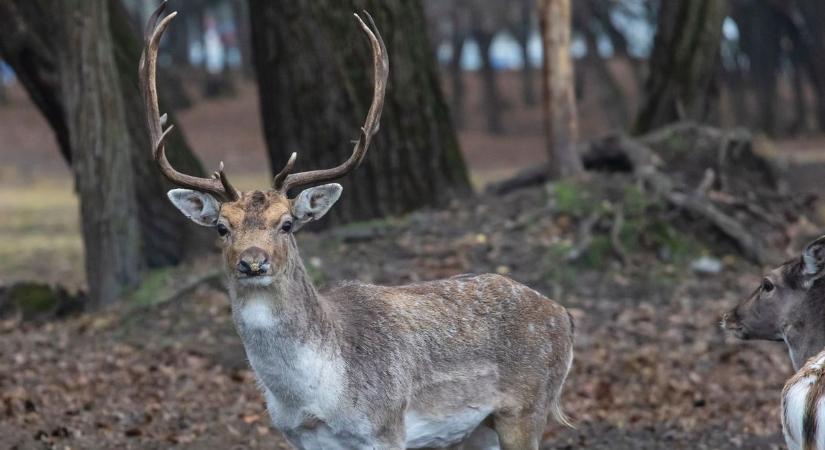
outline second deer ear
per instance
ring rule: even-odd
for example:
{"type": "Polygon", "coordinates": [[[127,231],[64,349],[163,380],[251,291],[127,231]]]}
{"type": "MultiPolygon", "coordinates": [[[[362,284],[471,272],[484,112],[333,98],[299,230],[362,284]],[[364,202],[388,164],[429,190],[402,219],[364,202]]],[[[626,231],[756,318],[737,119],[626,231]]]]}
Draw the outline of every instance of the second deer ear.
{"type": "Polygon", "coordinates": [[[212,195],[197,191],[186,189],[172,189],[167,194],[172,203],[187,217],[197,224],[210,227],[215,226],[218,220],[220,212],[220,203],[212,195]]]}
{"type": "Polygon", "coordinates": [[[341,185],[336,183],[331,183],[306,189],[299,194],[293,201],[292,208],[292,214],[296,222],[299,226],[311,221],[316,220],[324,216],[336,201],[339,199],[343,189],[341,185]]]}
{"type": "Polygon", "coordinates": [[[825,236],[822,236],[811,243],[807,246],[803,254],[804,273],[810,282],[811,281],[820,277],[825,273],[825,236]]]}

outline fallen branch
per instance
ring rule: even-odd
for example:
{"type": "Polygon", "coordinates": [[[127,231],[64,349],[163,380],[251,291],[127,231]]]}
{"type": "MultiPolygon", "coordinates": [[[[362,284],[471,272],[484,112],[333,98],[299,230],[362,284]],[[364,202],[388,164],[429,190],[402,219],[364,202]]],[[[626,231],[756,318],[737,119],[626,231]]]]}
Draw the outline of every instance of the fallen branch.
{"type": "Polygon", "coordinates": [[[616,206],[614,214],[613,222],[611,226],[610,237],[612,250],[623,265],[626,265],[628,261],[624,247],[621,241],[621,230],[624,225],[624,212],[623,208],[620,204],[616,206]]]}

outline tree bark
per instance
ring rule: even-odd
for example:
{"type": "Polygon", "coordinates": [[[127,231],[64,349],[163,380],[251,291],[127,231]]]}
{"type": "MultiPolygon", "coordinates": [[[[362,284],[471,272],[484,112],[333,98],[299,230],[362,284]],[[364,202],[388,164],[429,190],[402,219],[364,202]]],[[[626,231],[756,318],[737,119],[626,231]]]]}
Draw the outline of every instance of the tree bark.
{"type": "Polygon", "coordinates": [[[818,124],[820,131],[825,130],[825,7],[820,0],[795,0],[804,32],[803,40],[807,57],[810,77],[816,92],[816,97],[815,95],[818,124]]]}
{"type": "Polygon", "coordinates": [[[288,1],[252,0],[250,4],[254,56],[259,85],[260,104],[269,157],[274,171],[280,171],[293,151],[299,154],[294,171],[333,167],[349,157],[372,98],[372,58],[367,39],[352,17],[353,12],[367,10],[372,15],[386,42],[390,60],[390,76],[380,130],[360,168],[343,179],[345,193],[336,207],[330,211],[333,220],[324,223],[361,220],[399,214],[427,205],[442,204],[454,194],[468,192],[468,180],[436,71],[435,60],[426,36],[423,10],[419,1],[399,0],[306,0],[288,1]]]}
{"type": "Polygon", "coordinates": [[[559,178],[575,176],[584,170],[576,148],[576,142],[578,138],[578,122],[574,83],[574,70],[570,50],[571,29],[572,21],[570,0],[539,0],[539,11],[544,49],[543,72],[543,85],[545,129],[550,160],[550,174],[552,178],[559,178]]]}
{"type": "Polygon", "coordinates": [[[136,284],[140,275],[140,244],[137,203],[134,189],[132,163],[129,152],[125,151],[130,145],[118,75],[108,24],[109,19],[106,0],[64,0],[59,3],[59,23],[64,48],[58,54],[58,69],[68,123],[69,137],[76,187],[80,197],[82,232],[85,244],[85,259],[90,301],[98,306],[110,303],[117,299],[121,291],[136,284]]]}
{"type": "Polygon", "coordinates": [[[451,95],[450,100],[450,108],[454,122],[457,128],[463,128],[464,124],[464,100],[465,96],[464,73],[461,63],[463,55],[465,41],[467,36],[462,18],[462,14],[458,7],[452,7],[451,12],[452,28],[451,41],[453,49],[450,64],[451,95]]]}
{"type": "Polygon", "coordinates": [[[482,15],[477,6],[471,11],[471,34],[478,47],[481,60],[481,73],[483,89],[483,101],[488,133],[500,135],[503,131],[501,117],[502,103],[497,84],[497,74],[492,62],[491,45],[495,34],[495,30],[482,15]]]}
{"type": "Polygon", "coordinates": [[[515,33],[518,38],[523,61],[521,73],[522,83],[522,101],[527,106],[533,106],[537,103],[534,86],[534,73],[530,58],[529,48],[530,36],[532,29],[532,16],[534,9],[533,0],[520,0],[520,22],[515,33]]]}
{"type": "Polygon", "coordinates": [[[234,20],[235,20],[238,45],[241,55],[241,72],[245,77],[250,79],[254,77],[254,71],[251,40],[250,17],[248,0],[232,0],[232,7],[234,20]]]}
{"type": "Polygon", "coordinates": [[[780,11],[776,11],[768,2],[750,2],[743,5],[740,13],[736,14],[737,22],[740,33],[741,50],[747,55],[749,63],[749,72],[754,92],[756,96],[758,122],[756,126],[771,135],[776,134],[777,130],[776,102],[778,93],[778,74],[781,62],[781,30],[779,21],[780,11]]]}
{"type": "Polygon", "coordinates": [[[705,122],[718,104],[718,95],[714,95],[716,68],[718,64],[722,25],[727,13],[727,2],[714,0],[668,0],[661,3],[650,66],[651,70],[645,85],[645,98],[634,126],[634,132],[640,134],[672,122],[689,119],[699,122],[705,122]]]}
{"type": "MultiPolygon", "coordinates": [[[[137,66],[142,46],[130,24],[126,11],[117,0],[108,0],[100,3],[96,0],[93,4],[96,9],[104,8],[107,29],[97,31],[108,40],[107,47],[111,54],[104,62],[114,66],[117,75],[109,78],[117,82],[116,90],[107,85],[106,102],[116,102],[125,114],[105,115],[105,122],[123,133],[124,144],[117,148],[118,158],[126,154],[130,160],[130,177],[117,176],[120,183],[127,183],[137,205],[131,212],[138,222],[139,238],[138,267],[153,268],[179,263],[187,254],[204,252],[212,238],[209,232],[189,223],[166,199],[166,191],[171,187],[160,174],[151,158],[151,147],[144,120],[144,110],[138,87],[137,66]]],[[[13,0],[0,3],[0,54],[13,68],[33,101],[52,127],[62,156],[74,168],[76,156],[93,150],[76,146],[86,144],[70,138],[70,132],[76,137],[80,131],[71,129],[89,118],[76,117],[79,105],[68,110],[72,86],[64,78],[63,70],[73,70],[67,55],[79,58],[78,47],[69,48],[67,39],[55,31],[74,20],[89,21],[83,14],[71,13],[70,6],[80,8],[80,0],[60,7],[62,0],[13,0]],[[71,17],[63,17],[54,11],[64,12],[71,17]]],[[[203,169],[188,147],[181,133],[177,130],[167,138],[167,154],[174,165],[186,173],[202,175],[203,169]]],[[[86,215],[95,212],[81,207],[84,224],[98,219],[86,215]]],[[[93,235],[84,235],[84,245],[91,248],[96,245],[93,235]]],[[[96,200],[85,201],[86,190],[77,185],[81,204],[96,200]]],[[[98,138],[109,148],[111,133],[98,138]]],[[[97,95],[92,84],[85,84],[91,95],[97,95]]],[[[90,282],[100,274],[87,272],[90,282]]],[[[84,66],[85,70],[100,69],[95,66],[84,66]]],[[[103,176],[108,176],[108,169],[104,166],[103,176]]],[[[82,12],[92,7],[83,5],[82,12]]],[[[160,99],[164,110],[167,103],[160,99]]],[[[101,128],[100,132],[115,132],[101,128]]]]}

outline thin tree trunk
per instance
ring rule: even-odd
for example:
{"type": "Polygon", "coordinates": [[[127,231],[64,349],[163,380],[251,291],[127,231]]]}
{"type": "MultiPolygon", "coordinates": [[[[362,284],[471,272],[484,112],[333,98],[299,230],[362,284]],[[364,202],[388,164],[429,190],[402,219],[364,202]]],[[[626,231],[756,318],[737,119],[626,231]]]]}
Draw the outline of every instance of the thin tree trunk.
{"type": "Polygon", "coordinates": [[[796,0],[802,21],[805,36],[804,41],[811,81],[816,92],[815,96],[818,124],[820,130],[825,132],[825,7],[820,0],[796,0]]]}
{"type": "Polygon", "coordinates": [[[451,39],[453,50],[450,63],[451,94],[450,103],[450,108],[454,122],[457,128],[463,128],[464,124],[464,100],[465,96],[464,73],[461,63],[465,46],[466,34],[462,20],[461,13],[458,8],[453,8],[451,12],[453,26],[451,39]]]}
{"type": "Polygon", "coordinates": [[[578,123],[574,83],[574,70],[570,50],[571,29],[572,23],[570,0],[539,0],[539,12],[544,50],[543,73],[543,86],[545,125],[550,162],[550,175],[554,178],[575,176],[583,171],[582,162],[576,150],[576,142],[578,138],[578,123]]]}
{"type": "Polygon", "coordinates": [[[743,52],[747,55],[750,64],[749,73],[757,101],[758,122],[756,126],[767,133],[772,135],[777,132],[777,119],[775,106],[778,93],[778,75],[781,52],[780,43],[781,37],[780,23],[778,23],[779,12],[766,3],[762,2],[752,2],[745,5],[737,16],[743,52]]]}
{"type": "Polygon", "coordinates": [[[587,10],[576,10],[574,20],[580,33],[584,36],[587,49],[587,58],[588,66],[595,70],[598,78],[604,85],[605,89],[601,91],[601,102],[605,111],[612,120],[612,125],[623,129],[628,125],[629,109],[624,93],[605,60],[599,53],[597,36],[591,27],[589,14],[587,10]]]}
{"type": "Polygon", "coordinates": [[[137,283],[140,276],[141,255],[137,204],[134,189],[132,161],[128,148],[131,144],[126,126],[125,113],[109,27],[107,0],[63,0],[57,3],[64,47],[58,56],[58,64],[68,126],[76,188],[80,196],[82,229],[85,245],[85,259],[90,301],[98,306],[110,303],[117,299],[121,292],[137,283]]]}
{"type": "Polygon", "coordinates": [[[254,54],[259,86],[260,104],[269,157],[274,171],[280,171],[292,152],[299,153],[295,171],[333,167],[349,157],[372,98],[372,60],[368,42],[351,14],[356,11],[369,10],[385,40],[390,58],[390,77],[380,130],[360,168],[343,179],[344,193],[338,205],[330,211],[334,222],[360,220],[399,214],[427,205],[442,204],[454,194],[468,192],[468,181],[447,106],[440,89],[435,60],[425,32],[424,14],[420,1],[400,0],[334,0],[290,1],[253,0],[250,4],[254,54]]]}
{"type": "Polygon", "coordinates": [[[749,126],[750,122],[749,110],[747,106],[747,93],[745,89],[745,77],[738,61],[733,61],[734,66],[725,72],[725,80],[731,100],[732,109],[734,117],[734,124],[737,126],[749,126]]]}
{"type": "Polygon", "coordinates": [[[625,36],[613,23],[611,19],[611,8],[618,3],[611,0],[579,0],[574,3],[574,8],[584,7],[599,24],[609,38],[615,54],[626,59],[633,74],[637,86],[642,87],[644,82],[643,71],[640,62],[630,54],[629,45],[625,36]]]}
{"type": "Polygon", "coordinates": [[[530,37],[532,29],[532,16],[534,9],[532,0],[521,0],[520,5],[520,22],[516,34],[518,38],[523,62],[521,73],[522,83],[522,95],[523,103],[527,106],[534,106],[536,103],[536,94],[535,96],[533,69],[530,58],[529,45],[530,37]]]}
{"type": "Polygon", "coordinates": [[[501,114],[502,104],[498,90],[497,81],[497,74],[492,62],[490,47],[492,43],[493,35],[491,32],[480,30],[475,30],[472,34],[478,46],[482,62],[481,71],[483,90],[483,101],[487,127],[488,132],[492,134],[499,134],[503,133],[503,128],[501,118],[501,114]]]}
{"type": "Polygon", "coordinates": [[[727,12],[727,2],[714,0],[668,0],[661,3],[653,52],[650,62],[650,72],[645,87],[645,96],[634,126],[634,132],[640,134],[675,121],[689,119],[701,122],[705,121],[715,109],[718,98],[713,93],[723,23],[727,12]]]}
{"type": "Polygon", "coordinates": [[[249,9],[248,0],[232,0],[233,14],[236,26],[238,42],[238,46],[241,54],[241,73],[247,78],[254,78],[254,67],[252,54],[251,33],[249,9]]]}

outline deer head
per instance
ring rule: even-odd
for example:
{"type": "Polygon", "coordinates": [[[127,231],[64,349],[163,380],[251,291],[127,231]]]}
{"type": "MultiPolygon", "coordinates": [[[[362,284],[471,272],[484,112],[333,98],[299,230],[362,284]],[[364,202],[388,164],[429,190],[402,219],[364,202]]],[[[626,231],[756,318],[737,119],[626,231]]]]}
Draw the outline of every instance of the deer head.
{"type": "Polygon", "coordinates": [[[284,168],[275,176],[272,188],[262,191],[240,192],[231,185],[224,171],[223,162],[211,178],[194,177],[176,171],[166,158],[164,140],[173,127],[165,128],[166,116],[159,113],[156,83],[157,55],[160,39],[176,13],[172,13],[160,19],[167,2],[163,2],[150,18],[145,34],[145,46],[139,67],[140,85],[146,108],[148,128],[153,146],[153,157],[164,176],[172,183],[182,188],[169,191],[168,197],[182,213],[199,225],[215,228],[223,243],[225,264],[229,275],[242,283],[266,285],[276,273],[286,265],[295,246],[292,234],[307,222],[320,219],[338,199],[343,187],[335,183],[318,185],[344,176],[359,166],[365,155],[372,137],[378,132],[389,68],[388,57],[384,43],[370,15],[365,13],[369,26],[356,14],[356,20],[371,42],[374,65],[374,88],[373,99],[360,135],[348,160],[334,168],[297,173],[291,173],[297,154],[293,153],[284,168]],[[313,184],[294,198],[288,198],[289,190],[313,184]]]}
{"type": "Polygon", "coordinates": [[[825,281],[821,281],[825,270],[825,235],[808,245],[801,255],[764,274],[760,284],[750,296],[739,303],[734,309],[723,315],[722,327],[741,339],[753,339],[777,341],[785,341],[789,348],[792,361],[797,370],[807,358],[819,352],[825,345],[825,281]]]}

